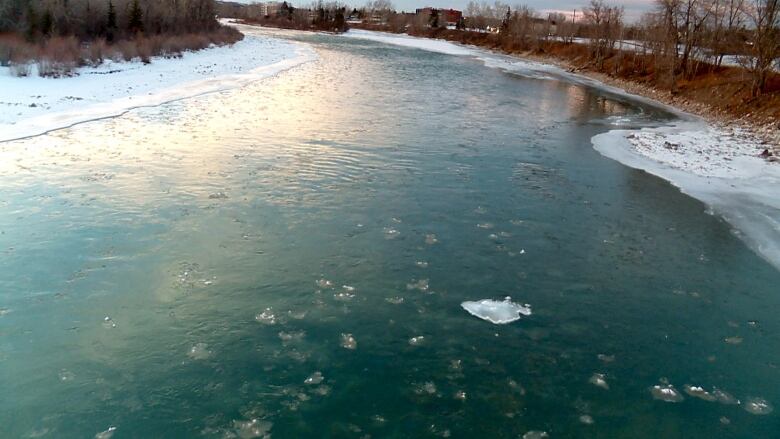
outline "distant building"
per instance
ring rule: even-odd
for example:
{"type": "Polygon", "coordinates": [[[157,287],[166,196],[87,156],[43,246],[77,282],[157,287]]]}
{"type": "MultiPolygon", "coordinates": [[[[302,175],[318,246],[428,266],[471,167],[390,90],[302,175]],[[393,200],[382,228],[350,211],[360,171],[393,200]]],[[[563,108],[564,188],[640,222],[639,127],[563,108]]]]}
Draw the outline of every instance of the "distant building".
{"type": "Polygon", "coordinates": [[[277,2],[267,2],[258,4],[260,11],[263,16],[268,17],[276,16],[281,8],[281,3],[277,2]]]}
{"type": "Polygon", "coordinates": [[[451,27],[456,26],[463,21],[462,11],[451,9],[440,9],[429,7],[416,9],[415,15],[423,17],[430,22],[431,16],[436,15],[438,18],[438,27],[451,27]]]}

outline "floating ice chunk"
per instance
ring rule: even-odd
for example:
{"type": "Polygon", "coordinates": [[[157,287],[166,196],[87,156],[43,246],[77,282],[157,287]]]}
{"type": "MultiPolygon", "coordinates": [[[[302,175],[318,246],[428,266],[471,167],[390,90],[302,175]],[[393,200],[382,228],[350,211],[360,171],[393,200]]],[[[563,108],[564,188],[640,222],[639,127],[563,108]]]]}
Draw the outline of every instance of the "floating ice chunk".
{"type": "Polygon", "coordinates": [[[331,288],[332,286],[332,282],[323,278],[316,281],[317,286],[321,288],[331,288]]]}
{"type": "Polygon", "coordinates": [[[284,342],[297,341],[303,339],[305,335],[305,331],[301,330],[302,331],[298,331],[286,332],[282,331],[278,333],[279,338],[284,342]]]}
{"type": "Polygon", "coordinates": [[[461,390],[455,393],[454,396],[455,399],[463,401],[466,400],[467,396],[466,392],[461,390]]]}
{"type": "Polygon", "coordinates": [[[544,439],[549,438],[548,432],[532,430],[525,433],[522,437],[522,439],[544,439]]]}
{"type": "Polygon", "coordinates": [[[4,308],[0,307],[0,317],[5,315],[11,312],[11,310],[7,308],[4,308]]]}
{"type": "Polygon", "coordinates": [[[654,398],[662,401],[675,403],[683,401],[684,397],[675,389],[673,385],[669,384],[663,384],[659,385],[656,385],[650,388],[650,392],[654,398]]]}
{"type": "Polygon", "coordinates": [[[584,414],[580,416],[579,417],[579,421],[584,424],[589,425],[590,425],[594,424],[594,420],[591,415],[584,414]]]}
{"type": "Polygon", "coordinates": [[[767,415],[773,411],[773,406],[765,399],[756,397],[752,397],[747,399],[744,405],[745,410],[752,414],[757,415],[767,415]]]}
{"type": "Polygon", "coordinates": [[[598,354],[597,357],[599,360],[605,363],[610,363],[614,361],[615,359],[615,355],[598,354]]]}
{"type": "Polygon", "coordinates": [[[427,291],[429,288],[429,280],[427,279],[420,279],[415,282],[406,284],[406,288],[409,290],[415,290],[415,289],[423,292],[427,291]]]}
{"type": "Polygon", "coordinates": [[[107,429],[107,430],[100,432],[95,435],[95,439],[108,439],[112,438],[113,435],[117,428],[113,426],[112,426],[107,429]]]}
{"type": "Polygon", "coordinates": [[[346,302],[347,301],[351,301],[355,296],[356,295],[349,291],[343,291],[334,294],[334,299],[340,301],[346,302]]]}
{"type": "Polygon", "coordinates": [[[288,316],[293,319],[297,320],[301,320],[304,319],[307,313],[306,311],[295,312],[291,310],[288,311],[288,316]]]}
{"type": "Polygon", "coordinates": [[[271,308],[267,308],[261,313],[256,315],[255,318],[257,322],[267,325],[274,325],[276,322],[276,317],[273,313],[271,308]]]}
{"type": "Polygon", "coordinates": [[[427,261],[417,261],[416,264],[418,267],[423,268],[427,268],[429,264],[428,263],[427,261]]]}
{"type": "Polygon", "coordinates": [[[195,360],[205,360],[211,357],[214,354],[208,349],[208,345],[205,343],[198,343],[193,346],[189,350],[187,355],[191,358],[195,360]]]}
{"type": "Polygon", "coordinates": [[[116,328],[116,324],[110,316],[105,316],[102,323],[103,327],[108,328],[106,329],[116,328]]]}
{"type": "Polygon", "coordinates": [[[210,194],[208,198],[211,199],[227,199],[228,197],[229,196],[225,193],[221,191],[217,192],[210,194]]]}
{"type": "Polygon", "coordinates": [[[357,343],[355,339],[352,334],[348,333],[342,333],[341,336],[341,342],[340,344],[343,348],[352,350],[356,349],[357,345],[357,343]]]}
{"type": "Polygon", "coordinates": [[[325,396],[329,394],[331,389],[328,385],[322,385],[317,387],[313,390],[313,394],[314,393],[321,396],[325,396]]]}
{"type": "Polygon", "coordinates": [[[385,301],[389,303],[397,305],[400,304],[404,303],[404,298],[399,296],[395,296],[395,297],[386,298],[385,301]]]}
{"type": "Polygon", "coordinates": [[[728,344],[736,345],[737,344],[741,344],[743,340],[742,337],[736,336],[732,336],[734,337],[728,337],[724,339],[724,342],[728,344]]]}
{"type": "Polygon", "coordinates": [[[589,383],[606,390],[609,390],[609,386],[605,379],[605,375],[600,373],[594,373],[589,380],[589,383]]]}
{"type": "Polygon", "coordinates": [[[247,421],[242,420],[232,422],[237,436],[241,439],[249,439],[261,437],[270,437],[269,433],[272,427],[272,422],[261,420],[255,418],[247,421]]]}
{"type": "Polygon", "coordinates": [[[484,223],[478,223],[477,226],[478,228],[487,229],[491,229],[495,226],[491,223],[488,222],[484,223]]]}
{"type": "Polygon", "coordinates": [[[683,389],[689,396],[699,398],[703,400],[712,402],[717,401],[717,397],[714,395],[708,392],[703,388],[698,386],[693,386],[685,383],[683,389]]]}
{"type": "Polygon", "coordinates": [[[432,245],[437,243],[438,242],[437,238],[435,234],[427,234],[425,238],[425,243],[428,245],[432,245]]]}
{"type": "Polygon", "coordinates": [[[307,378],[305,379],[304,384],[311,385],[316,385],[321,383],[324,379],[324,378],[321,372],[317,371],[311,375],[307,378]]]}
{"type": "Polygon", "coordinates": [[[735,405],[740,404],[740,401],[728,392],[715,388],[713,388],[712,396],[716,398],[717,402],[728,405],[735,405]]]}
{"type": "Polygon", "coordinates": [[[422,336],[417,336],[409,339],[409,344],[413,346],[418,346],[423,344],[426,337],[422,336]]]}
{"type": "Polygon", "coordinates": [[[419,385],[415,386],[414,392],[419,395],[433,395],[437,393],[437,388],[434,383],[429,381],[419,385]]]}
{"type": "Polygon", "coordinates": [[[512,302],[510,297],[506,297],[504,301],[497,301],[490,299],[485,299],[478,301],[468,301],[461,303],[462,308],[472,315],[495,324],[506,324],[520,319],[522,315],[528,316],[531,315],[531,308],[529,304],[522,305],[512,302]]]}
{"type": "Polygon", "coordinates": [[[401,233],[397,230],[393,228],[384,228],[384,234],[386,239],[393,239],[397,238],[400,234],[401,233]]]}

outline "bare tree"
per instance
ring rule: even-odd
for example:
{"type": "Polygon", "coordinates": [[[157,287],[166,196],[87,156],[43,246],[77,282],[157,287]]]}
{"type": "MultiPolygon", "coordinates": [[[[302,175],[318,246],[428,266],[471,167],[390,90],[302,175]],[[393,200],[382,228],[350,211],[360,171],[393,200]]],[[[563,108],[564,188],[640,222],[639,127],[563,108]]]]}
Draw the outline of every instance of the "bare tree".
{"type": "Polygon", "coordinates": [[[780,58],[780,0],[752,0],[744,5],[744,11],[752,28],[748,42],[749,48],[748,53],[740,58],[740,62],[750,71],[752,78],[751,94],[756,97],[765,91],[767,79],[774,67],[775,60],[780,58]]]}
{"type": "Polygon", "coordinates": [[[614,52],[615,42],[619,39],[623,24],[623,15],[624,11],[622,7],[608,5],[602,0],[591,0],[589,6],[584,9],[584,17],[585,21],[588,25],[589,31],[591,54],[599,69],[603,68],[604,59],[614,52]]]}

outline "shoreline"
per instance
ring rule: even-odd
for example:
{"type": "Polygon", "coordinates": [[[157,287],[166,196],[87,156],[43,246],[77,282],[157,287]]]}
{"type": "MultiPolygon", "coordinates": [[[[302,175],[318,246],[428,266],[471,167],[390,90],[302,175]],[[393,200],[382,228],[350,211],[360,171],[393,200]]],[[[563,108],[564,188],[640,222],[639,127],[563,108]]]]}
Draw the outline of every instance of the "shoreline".
{"type": "Polygon", "coordinates": [[[254,32],[251,27],[234,26],[244,33],[244,39],[232,45],[213,47],[193,52],[185,52],[180,59],[154,58],[152,63],[132,62],[105,62],[99,66],[81,68],[76,76],[59,78],[15,77],[0,68],[0,88],[6,91],[0,100],[0,143],[43,135],[50,132],[99,119],[115,117],[137,108],[148,107],[242,86],[249,82],[265,78],[316,59],[316,53],[304,45],[254,32]]]}
{"type": "Polygon", "coordinates": [[[521,59],[526,59],[553,65],[560,67],[570,73],[580,75],[622,90],[630,94],[639,96],[656,101],[682,112],[699,117],[712,126],[723,129],[736,128],[755,138],[773,153],[767,161],[780,163],[780,127],[767,123],[759,123],[746,116],[738,117],[718,111],[707,105],[676,97],[669,90],[663,90],[633,81],[615,77],[599,72],[579,68],[572,63],[557,57],[528,54],[522,55],[506,54],[521,59]]]}
{"type": "Polygon", "coordinates": [[[767,145],[749,129],[724,122],[719,124],[703,114],[699,115],[679,105],[674,105],[657,98],[656,93],[636,93],[634,88],[620,87],[621,83],[614,81],[602,81],[600,77],[576,72],[559,63],[548,62],[546,58],[526,59],[445,40],[371,31],[347,32],[343,37],[368,40],[457,56],[472,57],[486,66],[533,79],[567,81],[661,108],[678,118],[655,128],[628,129],[618,123],[591,139],[592,147],[603,156],[629,167],[647,172],[665,180],[686,194],[704,203],[708,213],[716,213],[735,228],[735,233],[753,250],[780,271],[780,163],[772,163],[759,156],[761,149],[767,145]]]}

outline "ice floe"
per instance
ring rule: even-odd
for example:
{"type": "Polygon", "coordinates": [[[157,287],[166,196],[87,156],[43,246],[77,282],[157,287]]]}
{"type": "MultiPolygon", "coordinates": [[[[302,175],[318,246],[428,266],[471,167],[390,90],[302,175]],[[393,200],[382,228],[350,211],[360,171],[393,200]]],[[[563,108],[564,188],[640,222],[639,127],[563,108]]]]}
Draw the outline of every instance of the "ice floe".
{"type": "Polygon", "coordinates": [[[717,401],[718,398],[714,395],[707,391],[703,388],[699,386],[695,386],[687,384],[683,385],[683,389],[689,396],[698,398],[703,400],[712,402],[717,401]]]}
{"type": "Polygon", "coordinates": [[[411,337],[409,340],[409,344],[413,346],[418,346],[422,345],[425,341],[425,337],[421,335],[419,336],[411,337]]]}
{"type": "Polygon", "coordinates": [[[187,355],[191,358],[195,360],[204,360],[208,359],[212,357],[213,353],[208,347],[207,343],[197,343],[192,346],[189,350],[187,355]]]}
{"type": "Polygon", "coordinates": [[[609,390],[609,386],[607,382],[606,383],[605,375],[601,373],[595,373],[589,378],[589,383],[606,390],[609,390]]]}
{"type": "Polygon", "coordinates": [[[472,315],[495,324],[506,324],[520,319],[522,315],[527,316],[531,315],[531,308],[529,304],[522,305],[512,302],[511,297],[507,297],[502,301],[498,301],[490,299],[485,299],[478,301],[466,301],[461,303],[461,307],[472,315]]]}
{"type": "Polygon", "coordinates": [[[324,379],[324,378],[321,372],[317,371],[304,380],[304,384],[311,385],[316,385],[321,383],[324,379]]]}
{"type": "Polygon", "coordinates": [[[653,386],[649,389],[654,399],[660,400],[662,401],[675,403],[683,401],[684,397],[680,393],[673,385],[669,384],[661,384],[653,386]]]}
{"type": "Polygon", "coordinates": [[[757,397],[751,397],[746,400],[744,404],[744,409],[750,413],[756,415],[765,415],[769,414],[773,411],[773,407],[766,399],[757,397]]]}
{"type": "Polygon", "coordinates": [[[235,433],[240,439],[266,438],[270,438],[270,431],[273,424],[269,421],[261,420],[256,418],[249,420],[237,420],[233,422],[235,433]]]}
{"type": "Polygon", "coordinates": [[[418,290],[422,292],[428,291],[429,287],[429,280],[427,279],[420,279],[411,283],[407,283],[406,288],[409,290],[418,290]]]}
{"type": "Polygon", "coordinates": [[[341,340],[340,344],[343,348],[352,350],[356,349],[357,345],[356,339],[354,338],[352,334],[348,333],[342,333],[341,336],[341,340]]]}
{"type": "Polygon", "coordinates": [[[717,402],[728,405],[735,405],[740,404],[740,400],[735,397],[729,393],[725,391],[721,390],[717,388],[713,388],[712,396],[716,398],[717,402]]]}
{"type": "Polygon", "coordinates": [[[263,312],[256,315],[255,318],[257,322],[267,325],[273,325],[277,323],[276,317],[273,312],[271,308],[266,308],[263,312]]]}
{"type": "Polygon", "coordinates": [[[541,431],[533,430],[525,433],[522,437],[522,439],[544,439],[549,438],[549,434],[547,432],[541,431]]]}
{"type": "Polygon", "coordinates": [[[117,429],[116,427],[112,426],[107,429],[103,431],[98,433],[95,435],[95,439],[111,439],[117,429]]]}

